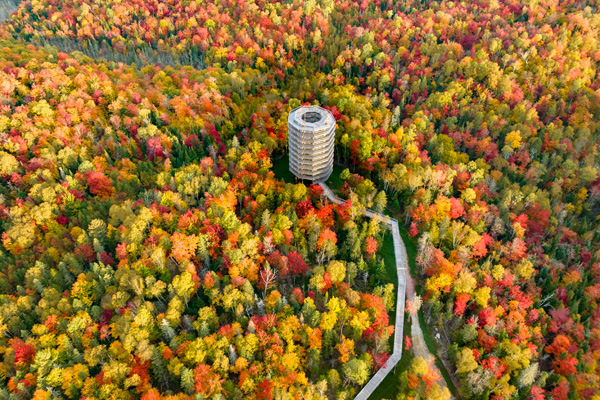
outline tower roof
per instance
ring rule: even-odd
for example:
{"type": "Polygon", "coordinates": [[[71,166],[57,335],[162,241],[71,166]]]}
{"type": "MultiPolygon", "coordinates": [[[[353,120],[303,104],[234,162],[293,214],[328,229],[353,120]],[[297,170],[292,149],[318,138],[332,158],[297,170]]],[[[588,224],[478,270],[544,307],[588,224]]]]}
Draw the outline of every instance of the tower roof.
{"type": "Polygon", "coordinates": [[[330,111],[317,106],[300,106],[291,111],[288,117],[288,123],[298,130],[302,132],[320,131],[329,128],[333,125],[335,125],[335,119],[330,111]]]}

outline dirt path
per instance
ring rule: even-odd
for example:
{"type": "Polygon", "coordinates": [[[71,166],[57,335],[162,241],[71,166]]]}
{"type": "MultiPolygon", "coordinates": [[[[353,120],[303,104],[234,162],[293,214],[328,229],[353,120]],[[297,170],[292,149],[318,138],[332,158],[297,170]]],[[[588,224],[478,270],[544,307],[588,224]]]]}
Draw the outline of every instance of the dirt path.
{"type": "MultiPolygon", "coordinates": [[[[448,388],[446,381],[443,376],[435,364],[435,358],[430,352],[426,344],[418,316],[418,314],[411,314],[411,336],[413,353],[416,357],[420,357],[426,360],[427,362],[432,364],[439,374],[438,384],[442,387],[448,388]]],[[[415,293],[416,295],[414,280],[409,272],[406,278],[406,296],[408,301],[414,301],[415,293]]]]}

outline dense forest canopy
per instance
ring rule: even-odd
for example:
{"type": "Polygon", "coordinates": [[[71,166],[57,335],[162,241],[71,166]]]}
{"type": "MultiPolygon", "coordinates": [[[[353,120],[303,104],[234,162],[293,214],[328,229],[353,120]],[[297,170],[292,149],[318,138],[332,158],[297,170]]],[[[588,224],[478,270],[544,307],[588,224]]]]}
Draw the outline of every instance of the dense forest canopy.
{"type": "MultiPolygon", "coordinates": [[[[425,321],[440,332],[439,343],[451,361],[462,399],[597,399],[600,394],[600,153],[600,16],[597,1],[519,0],[439,1],[317,1],[33,0],[24,2],[0,27],[0,361],[0,398],[175,399],[351,399],[388,357],[396,292],[381,248],[387,234],[380,223],[359,216],[364,207],[395,213],[417,243],[416,278],[422,286],[425,321]],[[337,207],[326,200],[317,185],[284,183],[273,173],[273,163],[287,152],[287,113],[300,104],[322,105],[336,117],[336,162],[345,169],[339,193],[349,201],[337,207]]],[[[446,394],[430,380],[431,366],[416,358],[401,376],[397,398],[443,398],[446,394]]]]}

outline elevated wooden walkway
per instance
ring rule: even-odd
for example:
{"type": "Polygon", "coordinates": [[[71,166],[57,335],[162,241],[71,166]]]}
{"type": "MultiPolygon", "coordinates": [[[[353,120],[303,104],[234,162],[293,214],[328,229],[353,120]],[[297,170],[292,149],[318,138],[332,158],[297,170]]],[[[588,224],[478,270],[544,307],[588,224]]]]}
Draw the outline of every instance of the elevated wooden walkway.
{"type": "MultiPolygon", "coordinates": [[[[398,281],[397,290],[396,319],[395,326],[393,352],[384,366],[378,370],[372,378],[367,383],[354,399],[356,400],[367,400],[373,392],[402,357],[403,338],[404,316],[406,289],[406,278],[405,274],[408,267],[408,257],[404,243],[400,235],[397,220],[383,214],[367,209],[362,213],[367,217],[372,218],[376,216],[391,230],[393,239],[398,281]]],[[[331,201],[337,204],[341,204],[345,201],[336,196],[324,182],[317,182],[323,188],[325,196],[331,201]]]]}

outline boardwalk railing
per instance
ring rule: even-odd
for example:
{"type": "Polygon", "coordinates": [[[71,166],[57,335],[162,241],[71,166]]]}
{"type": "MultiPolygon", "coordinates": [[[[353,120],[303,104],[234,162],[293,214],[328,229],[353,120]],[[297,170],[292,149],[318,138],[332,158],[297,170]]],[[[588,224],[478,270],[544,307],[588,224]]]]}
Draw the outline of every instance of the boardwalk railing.
{"type": "MultiPolygon", "coordinates": [[[[402,344],[404,321],[404,313],[406,290],[406,281],[405,272],[408,268],[408,258],[405,246],[400,235],[397,220],[388,216],[367,209],[362,212],[367,217],[371,218],[378,216],[392,233],[398,280],[395,327],[393,352],[383,367],[379,369],[358,394],[354,400],[366,400],[381,383],[387,375],[399,361],[402,356],[402,344]]],[[[331,201],[337,204],[345,202],[333,193],[329,187],[323,182],[317,183],[323,188],[325,196],[331,201]]]]}

